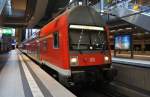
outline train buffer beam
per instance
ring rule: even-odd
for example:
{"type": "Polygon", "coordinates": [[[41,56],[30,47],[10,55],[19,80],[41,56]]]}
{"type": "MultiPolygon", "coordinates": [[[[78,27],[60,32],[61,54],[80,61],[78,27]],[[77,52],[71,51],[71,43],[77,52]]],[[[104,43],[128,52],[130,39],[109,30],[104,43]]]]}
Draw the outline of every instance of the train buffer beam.
{"type": "Polygon", "coordinates": [[[14,50],[10,52],[9,53],[0,55],[0,64],[1,62],[0,69],[0,97],[77,97],[73,94],[67,89],[59,83],[57,81],[44,71],[37,65],[27,57],[18,50],[14,50]]]}

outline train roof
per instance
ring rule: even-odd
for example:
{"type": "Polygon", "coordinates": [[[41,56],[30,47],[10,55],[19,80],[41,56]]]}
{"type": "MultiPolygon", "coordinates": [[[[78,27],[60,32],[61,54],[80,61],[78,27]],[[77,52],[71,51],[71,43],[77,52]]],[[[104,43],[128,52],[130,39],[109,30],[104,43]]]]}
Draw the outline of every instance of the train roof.
{"type": "Polygon", "coordinates": [[[69,12],[68,17],[69,21],[68,19],[69,24],[74,24],[85,25],[98,26],[102,26],[106,25],[106,23],[102,17],[101,18],[100,13],[96,12],[95,9],[92,8],[88,6],[79,6],[72,8],[69,12]]]}
{"type": "Polygon", "coordinates": [[[68,9],[64,12],[58,16],[53,20],[47,24],[47,25],[54,21],[55,21],[61,17],[63,15],[68,14],[68,23],[71,24],[87,25],[96,26],[102,26],[106,25],[106,23],[102,17],[101,15],[100,17],[100,13],[96,12],[97,11],[93,8],[89,6],[78,6],[68,9]]]}
{"type": "Polygon", "coordinates": [[[70,9],[68,9],[64,12],[58,16],[53,20],[46,25],[41,29],[40,37],[43,36],[47,35],[49,33],[49,29],[54,28],[57,23],[55,22],[58,20],[62,17],[66,16],[68,21],[66,21],[70,24],[68,25],[80,25],[93,26],[102,27],[106,25],[106,23],[102,17],[101,17],[99,13],[95,11],[96,10],[88,6],[77,6],[75,7],[74,7],[70,9]],[[51,27],[49,26],[50,24],[51,26],[51,27]]]}

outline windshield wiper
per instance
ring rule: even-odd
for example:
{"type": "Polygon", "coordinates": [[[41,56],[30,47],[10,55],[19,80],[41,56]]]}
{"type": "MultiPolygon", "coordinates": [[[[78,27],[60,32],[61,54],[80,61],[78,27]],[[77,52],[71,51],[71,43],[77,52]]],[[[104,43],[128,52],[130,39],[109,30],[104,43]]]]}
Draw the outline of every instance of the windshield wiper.
{"type": "Polygon", "coordinates": [[[83,29],[80,35],[80,39],[79,39],[77,48],[80,49],[80,44],[82,37],[83,33],[83,29]]]}

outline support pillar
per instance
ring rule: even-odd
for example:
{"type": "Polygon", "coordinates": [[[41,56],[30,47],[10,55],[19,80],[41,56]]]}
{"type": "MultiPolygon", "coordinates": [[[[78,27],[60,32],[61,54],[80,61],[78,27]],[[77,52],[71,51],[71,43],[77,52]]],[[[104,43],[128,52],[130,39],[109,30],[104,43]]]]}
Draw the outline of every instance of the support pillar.
{"type": "Polygon", "coordinates": [[[16,28],[15,36],[17,44],[17,45],[21,43],[22,34],[23,32],[23,28],[16,28]]]}
{"type": "Polygon", "coordinates": [[[87,6],[88,4],[88,0],[82,0],[83,4],[83,5],[87,6]]]}
{"type": "Polygon", "coordinates": [[[103,13],[104,11],[104,0],[100,0],[100,12],[103,13]]]}
{"type": "Polygon", "coordinates": [[[141,49],[142,53],[144,53],[145,45],[145,43],[144,34],[141,42],[141,49]]]}
{"type": "Polygon", "coordinates": [[[134,47],[133,42],[133,33],[131,33],[131,58],[134,58],[134,50],[133,45],[134,47]]]}

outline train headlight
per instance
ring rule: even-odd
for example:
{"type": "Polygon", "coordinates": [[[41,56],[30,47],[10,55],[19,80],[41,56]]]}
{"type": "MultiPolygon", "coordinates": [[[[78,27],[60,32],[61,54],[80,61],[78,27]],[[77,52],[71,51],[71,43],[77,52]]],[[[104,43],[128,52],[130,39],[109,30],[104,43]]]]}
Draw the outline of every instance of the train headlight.
{"type": "Polygon", "coordinates": [[[78,64],[78,57],[74,56],[75,57],[71,57],[70,60],[70,65],[73,66],[77,66],[78,64]]]}
{"type": "Polygon", "coordinates": [[[77,62],[77,58],[71,58],[71,63],[76,63],[77,62]]]}
{"type": "Polygon", "coordinates": [[[109,63],[109,57],[107,56],[104,57],[105,63],[109,63]]]}
{"type": "Polygon", "coordinates": [[[109,57],[107,56],[105,56],[105,61],[109,61],[109,57]]]}

